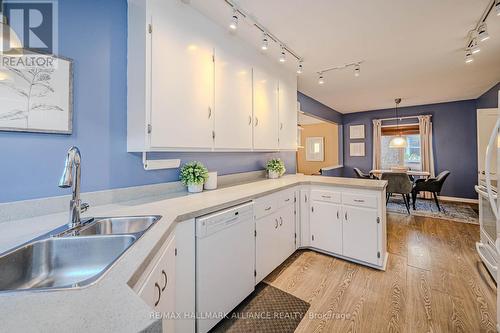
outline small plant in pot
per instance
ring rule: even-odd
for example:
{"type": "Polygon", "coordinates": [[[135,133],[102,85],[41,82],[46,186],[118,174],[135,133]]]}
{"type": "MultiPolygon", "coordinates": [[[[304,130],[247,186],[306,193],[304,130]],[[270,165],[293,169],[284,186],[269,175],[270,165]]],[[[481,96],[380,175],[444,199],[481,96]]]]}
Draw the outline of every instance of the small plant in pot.
{"type": "Polygon", "coordinates": [[[271,179],[276,179],[282,176],[286,171],[286,169],[282,160],[278,158],[274,159],[272,159],[267,162],[266,169],[268,173],[268,177],[271,179]]]}
{"type": "Polygon", "coordinates": [[[188,187],[188,192],[195,193],[203,191],[203,185],[208,177],[208,171],[206,167],[202,163],[195,161],[186,163],[181,169],[180,172],[180,181],[188,187]]]}

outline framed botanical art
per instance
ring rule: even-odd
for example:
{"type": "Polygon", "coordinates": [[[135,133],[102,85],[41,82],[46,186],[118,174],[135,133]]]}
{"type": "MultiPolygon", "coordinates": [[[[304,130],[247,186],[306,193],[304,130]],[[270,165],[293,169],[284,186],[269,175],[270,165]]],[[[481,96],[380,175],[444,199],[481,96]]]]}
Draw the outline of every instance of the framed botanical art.
{"type": "Polygon", "coordinates": [[[48,55],[30,53],[25,55],[14,57],[2,56],[2,62],[0,68],[0,131],[11,131],[72,134],[73,83],[72,60],[48,55]]]}

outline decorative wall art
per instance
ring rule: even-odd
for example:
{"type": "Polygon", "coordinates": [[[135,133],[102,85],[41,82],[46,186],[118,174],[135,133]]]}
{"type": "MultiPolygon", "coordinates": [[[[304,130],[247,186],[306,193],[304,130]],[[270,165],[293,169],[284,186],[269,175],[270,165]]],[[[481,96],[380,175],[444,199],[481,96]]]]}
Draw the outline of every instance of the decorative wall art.
{"type": "Polygon", "coordinates": [[[324,161],[324,137],[307,137],[306,140],[306,161],[324,161]]]}
{"type": "Polygon", "coordinates": [[[350,156],[360,157],[365,156],[365,144],[364,142],[360,142],[358,143],[350,143],[350,156]]]}
{"type": "Polygon", "coordinates": [[[3,61],[0,67],[0,131],[13,131],[70,134],[72,133],[72,110],[73,106],[72,95],[72,60],[53,56],[30,54],[15,59],[11,59],[7,62],[3,61]],[[37,65],[30,64],[22,59],[29,57],[38,59],[37,65]],[[44,63],[41,59],[46,59],[44,63]]]}
{"type": "Polygon", "coordinates": [[[363,125],[353,125],[349,126],[349,138],[352,139],[364,139],[365,137],[365,126],[363,125]]]}

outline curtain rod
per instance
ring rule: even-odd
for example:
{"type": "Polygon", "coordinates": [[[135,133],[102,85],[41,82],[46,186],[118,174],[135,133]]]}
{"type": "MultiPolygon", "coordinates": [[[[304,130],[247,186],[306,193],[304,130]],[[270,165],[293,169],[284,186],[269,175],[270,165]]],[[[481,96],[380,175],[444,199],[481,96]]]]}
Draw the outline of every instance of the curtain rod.
{"type": "Polygon", "coordinates": [[[395,120],[399,119],[400,120],[405,119],[409,119],[418,118],[420,116],[427,116],[432,117],[432,115],[421,115],[417,116],[413,116],[397,117],[387,118],[377,119],[381,121],[395,120]]]}

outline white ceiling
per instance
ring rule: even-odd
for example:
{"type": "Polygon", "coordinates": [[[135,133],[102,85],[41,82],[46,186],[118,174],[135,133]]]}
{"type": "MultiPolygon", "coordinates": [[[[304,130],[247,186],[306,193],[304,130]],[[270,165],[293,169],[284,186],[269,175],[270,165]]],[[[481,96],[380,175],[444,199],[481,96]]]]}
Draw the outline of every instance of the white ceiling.
{"type": "MultiPolygon", "coordinates": [[[[343,113],[362,111],[393,107],[395,96],[403,99],[401,106],[417,105],[476,98],[500,80],[500,18],[493,15],[488,19],[488,28],[491,38],[482,44],[482,51],[475,56],[474,64],[464,64],[464,50],[467,32],[474,27],[490,0],[334,0],[238,0],[239,5],[255,17],[274,34],[304,58],[304,73],[299,76],[298,85],[300,91],[343,113]],[[324,75],[326,82],[322,87],[318,85],[316,72],[329,67],[337,66],[361,60],[365,61],[361,67],[361,76],[356,78],[351,69],[331,72],[324,75]]],[[[227,26],[232,12],[223,0],[190,0],[193,6],[223,26],[227,26]]],[[[256,29],[241,20],[237,35],[258,47],[261,36],[256,29]]],[[[279,55],[278,47],[268,51],[269,55],[277,59],[279,55]]],[[[296,64],[288,57],[287,65],[293,68],[296,64]]]]}

